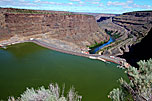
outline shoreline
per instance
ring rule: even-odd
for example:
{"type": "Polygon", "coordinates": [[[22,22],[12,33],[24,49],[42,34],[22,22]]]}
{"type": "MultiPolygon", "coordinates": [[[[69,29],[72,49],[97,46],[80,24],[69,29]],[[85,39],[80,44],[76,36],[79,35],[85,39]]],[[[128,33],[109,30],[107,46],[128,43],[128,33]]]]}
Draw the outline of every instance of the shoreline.
{"type": "Polygon", "coordinates": [[[27,42],[31,42],[43,47],[56,51],[64,53],[73,55],[78,56],[86,57],[87,58],[94,59],[105,62],[111,62],[127,68],[128,68],[129,65],[124,59],[112,56],[108,56],[95,54],[88,54],[76,52],[66,50],[58,48],[51,46],[52,45],[48,43],[41,40],[33,39],[31,40],[18,41],[12,42],[8,42],[7,40],[7,44],[1,44],[0,42],[0,45],[1,47],[5,46],[5,47],[9,45],[13,45],[15,44],[27,42]]]}

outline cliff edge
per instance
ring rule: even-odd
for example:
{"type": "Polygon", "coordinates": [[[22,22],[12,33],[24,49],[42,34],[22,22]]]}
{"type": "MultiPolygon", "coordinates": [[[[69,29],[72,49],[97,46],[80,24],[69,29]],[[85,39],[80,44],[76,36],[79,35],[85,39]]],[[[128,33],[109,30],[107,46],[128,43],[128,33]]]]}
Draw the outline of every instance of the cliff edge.
{"type": "Polygon", "coordinates": [[[69,47],[76,47],[70,50],[75,50],[86,49],[87,47],[86,46],[104,41],[109,39],[109,37],[105,32],[100,29],[94,17],[90,15],[76,14],[75,14],[68,12],[47,11],[33,10],[19,9],[9,8],[0,8],[0,40],[10,39],[11,38],[15,36],[21,38],[25,37],[30,38],[30,37],[35,38],[40,38],[49,42],[53,42],[50,40],[56,40],[53,44],[59,44],[67,45],[69,47]]]}
{"type": "Polygon", "coordinates": [[[109,55],[119,56],[124,54],[125,52],[129,52],[131,47],[132,46],[138,44],[136,43],[140,43],[143,38],[147,36],[150,31],[152,27],[152,11],[137,11],[133,12],[123,13],[124,14],[112,17],[109,18],[109,19],[98,22],[99,25],[101,29],[106,31],[107,33],[108,34],[115,39],[115,42],[104,48],[105,49],[100,50],[100,54],[109,55]]]}

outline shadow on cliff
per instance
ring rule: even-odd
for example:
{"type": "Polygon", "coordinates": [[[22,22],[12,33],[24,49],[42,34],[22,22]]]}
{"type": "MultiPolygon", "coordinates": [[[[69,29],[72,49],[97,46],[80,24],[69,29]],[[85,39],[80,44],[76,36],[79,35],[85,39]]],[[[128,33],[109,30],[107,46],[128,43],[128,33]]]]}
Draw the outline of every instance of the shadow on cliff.
{"type": "Polygon", "coordinates": [[[152,52],[152,46],[151,48],[152,44],[152,27],[151,29],[148,33],[148,35],[144,38],[143,39],[140,43],[137,43],[137,44],[130,47],[130,51],[128,52],[126,52],[122,55],[118,57],[125,58],[128,63],[135,67],[140,67],[137,65],[137,61],[138,62],[141,60],[147,60],[151,58],[152,58],[152,54],[151,56],[152,52]]]}
{"type": "Polygon", "coordinates": [[[111,17],[99,17],[101,18],[97,20],[97,22],[101,22],[101,21],[109,19],[111,17]]]}

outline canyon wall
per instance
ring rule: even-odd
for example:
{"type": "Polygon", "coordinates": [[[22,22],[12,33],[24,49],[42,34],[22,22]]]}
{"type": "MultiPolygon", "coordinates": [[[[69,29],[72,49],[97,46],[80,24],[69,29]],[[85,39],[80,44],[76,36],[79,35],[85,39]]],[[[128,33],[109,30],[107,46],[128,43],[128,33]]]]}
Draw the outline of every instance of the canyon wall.
{"type": "Polygon", "coordinates": [[[130,32],[131,36],[134,36],[138,38],[136,39],[146,36],[152,26],[152,11],[137,11],[139,12],[134,12],[124,13],[123,15],[119,16],[113,18],[113,23],[117,24],[118,25],[123,27],[130,32]]]}
{"type": "Polygon", "coordinates": [[[100,29],[94,17],[90,15],[77,14],[73,14],[69,12],[46,11],[23,10],[17,9],[5,9],[1,8],[0,11],[0,40],[3,40],[11,37],[15,35],[27,37],[25,36],[32,36],[41,34],[41,36],[46,35],[47,35],[47,39],[51,40],[52,38],[54,39],[61,40],[72,43],[80,47],[80,48],[85,47],[88,45],[94,44],[97,42],[99,42],[110,39],[109,38],[109,37],[105,32],[100,29]]]}
{"type": "Polygon", "coordinates": [[[124,52],[124,54],[119,57],[124,58],[125,58],[127,62],[133,66],[138,67],[137,61],[138,62],[141,60],[150,60],[148,59],[152,58],[152,53],[151,55],[152,51],[151,45],[152,41],[152,27],[151,29],[148,33],[141,41],[142,42],[136,43],[138,44],[133,45],[129,48],[129,52],[124,52]]]}
{"type": "Polygon", "coordinates": [[[103,55],[112,55],[117,56],[125,54],[123,53],[125,52],[129,52],[131,46],[141,42],[140,41],[148,34],[148,33],[152,27],[152,11],[139,11],[135,12],[131,12],[125,13],[121,15],[112,17],[109,19],[99,22],[98,23],[102,30],[105,30],[108,34],[109,32],[111,36],[115,38],[115,42],[110,45],[106,47],[104,48],[106,49],[101,50],[103,55]]]}

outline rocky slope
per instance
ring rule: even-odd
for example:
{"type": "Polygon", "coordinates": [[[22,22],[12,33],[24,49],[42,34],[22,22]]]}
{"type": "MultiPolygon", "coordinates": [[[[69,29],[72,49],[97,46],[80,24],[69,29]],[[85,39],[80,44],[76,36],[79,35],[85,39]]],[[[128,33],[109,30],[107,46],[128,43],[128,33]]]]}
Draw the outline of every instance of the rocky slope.
{"type": "Polygon", "coordinates": [[[113,37],[114,37],[116,41],[110,45],[101,50],[101,53],[107,55],[112,55],[116,56],[123,55],[125,51],[126,52],[129,52],[131,46],[136,44],[140,42],[148,33],[152,27],[152,11],[140,11],[138,12],[131,12],[125,13],[119,16],[112,17],[109,19],[99,22],[98,23],[102,30],[104,30],[113,37]]]}
{"type": "Polygon", "coordinates": [[[121,26],[128,30],[130,32],[131,36],[135,36],[138,40],[138,38],[146,36],[148,32],[152,26],[152,11],[146,11],[148,12],[144,11],[146,12],[139,11],[141,12],[136,12],[124,13],[123,15],[119,16],[113,18],[113,22],[116,24],[121,26]]]}
{"type": "Polygon", "coordinates": [[[72,43],[72,47],[74,45],[80,48],[84,48],[88,45],[94,44],[95,42],[99,42],[110,39],[109,38],[109,37],[105,32],[100,29],[94,17],[90,15],[77,14],[73,14],[69,12],[46,11],[40,11],[28,10],[18,9],[6,8],[8,9],[1,8],[0,11],[0,40],[2,40],[10,38],[16,35],[20,37],[29,37],[29,36],[33,37],[46,38],[47,40],[56,39],[54,40],[59,40],[66,43],[67,45],[67,42],[72,43]]]}
{"type": "Polygon", "coordinates": [[[129,52],[125,52],[124,54],[119,57],[124,58],[125,58],[127,62],[133,66],[138,67],[137,62],[139,62],[141,60],[150,60],[148,59],[152,58],[152,48],[150,47],[152,42],[152,27],[151,29],[148,33],[141,41],[142,42],[136,43],[138,44],[133,45],[129,48],[129,52]]]}

